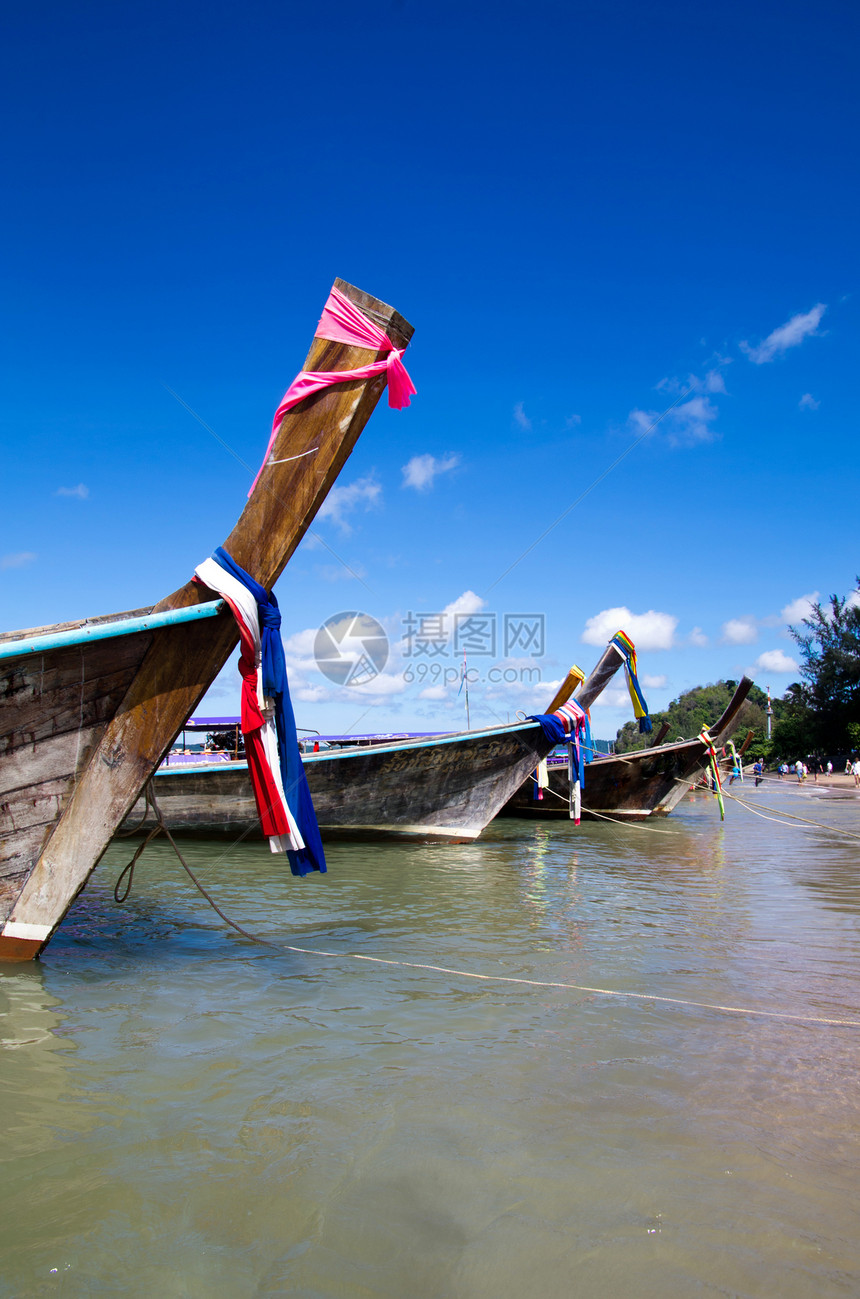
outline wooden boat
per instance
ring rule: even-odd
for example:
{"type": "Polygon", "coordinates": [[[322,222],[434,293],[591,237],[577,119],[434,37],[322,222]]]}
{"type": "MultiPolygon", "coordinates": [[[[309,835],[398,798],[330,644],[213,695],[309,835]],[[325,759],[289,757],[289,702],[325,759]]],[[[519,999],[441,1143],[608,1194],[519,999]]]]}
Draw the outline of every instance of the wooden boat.
{"type": "MultiPolygon", "coordinates": [[[[537,722],[523,721],[517,724],[418,737],[354,737],[351,745],[344,738],[329,748],[303,755],[304,768],[323,838],[391,837],[463,843],[476,838],[552,747],[537,722]]],[[[171,834],[261,836],[260,825],[248,780],[247,763],[202,763],[160,766],[152,786],[158,808],[171,834]]],[[[598,696],[623,660],[615,648],[608,647],[584,688],[587,705],[598,696]]],[[[142,797],[127,819],[126,826],[148,831],[157,823],[142,797]]],[[[583,678],[572,668],[546,712],[560,707],[583,678]]]]}
{"type": "MultiPolygon", "coordinates": [[[[151,608],[0,635],[0,960],[30,960],[44,947],[102,855],[114,833],[238,641],[233,616],[211,591],[190,581],[151,608]]],[[[284,414],[268,458],[234,530],[224,544],[231,557],[268,589],[274,584],[304,534],[346,460],[386,385],[382,374],[328,386],[284,414]]],[[[352,370],[384,359],[390,352],[314,337],[304,371],[352,370]]],[[[335,286],[402,350],[412,337],[413,329],[394,309],[338,279],[335,286]]]]}
{"type": "MultiPolygon", "coordinates": [[[[706,745],[697,738],[615,755],[599,755],[587,766],[582,799],[582,819],[640,820],[669,815],[703,772],[707,761],[706,745]]],[[[532,775],[502,808],[501,815],[534,818],[568,818],[570,790],[567,763],[564,759],[548,766],[549,785],[542,800],[535,798],[536,783],[532,775]]],[[[744,676],[724,713],[709,731],[718,749],[729,737],[753,682],[744,676]]]]}
{"type": "MultiPolygon", "coordinates": [[[[319,752],[304,754],[302,760],[323,838],[372,836],[455,842],[473,841],[551,748],[538,722],[526,721],[474,731],[425,736],[353,737],[354,744],[340,743],[319,752]]],[[[152,785],[160,814],[171,833],[260,837],[261,833],[245,762],[161,766],[152,785]]],[[[157,823],[142,797],[125,824],[147,832],[157,823]]],[[[566,701],[583,677],[572,668],[548,708],[550,712],[566,701]]],[[[596,669],[591,678],[596,696],[619,665],[608,651],[603,658],[610,666],[607,674],[596,669]]]]}
{"type": "MultiPolygon", "coordinates": [[[[537,722],[525,721],[481,730],[417,737],[355,737],[354,745],[342,744],[303,756],[304,767],[323,837],[391,837],[454,842],[473,841],[552,747],[537,722]]],[[[158,808],[170,832],[209,835],[256,836],[261,834],[245,763],[163,765],[152,782],[158,808]]],[[[126,822],[146,832],[157,823],[142,798],[126,822]]],[[[581,681],[581,674],[570,673],[547,710],[558,708],[581,681]]],[[[608,676],[596,669],[591,678],[595,698],[619,664],[607,650],[608,676]]]]}
{"type": "MultiPolygon", "coordinates": [[[[538,724],[529,722],[464,732],[329,749],[303,755],[304,768],[323,838],[380,836],[435,841],[463,842],[475,839],[550,748],[538,724]]],[[[259,822],[245,762],[161,767],[152,784],[161,816],[172,833],[261,837],[259,822]]],[[[151,829],[156,822],[141,800],[128,817],[128,827],[139,823],[142,830],[151,829]]]]}

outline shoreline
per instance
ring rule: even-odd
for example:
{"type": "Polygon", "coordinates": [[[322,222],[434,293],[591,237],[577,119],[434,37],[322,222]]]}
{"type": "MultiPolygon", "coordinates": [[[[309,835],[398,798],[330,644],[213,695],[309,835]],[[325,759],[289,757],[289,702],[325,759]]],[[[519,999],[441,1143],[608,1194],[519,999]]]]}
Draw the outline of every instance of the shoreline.
{"type": "MultiPolygon", "coordinates": [[[[798,781],[793,771],[781,778],[773,771],[765,771],[763,779],[765,784],[786,789],[793,788],[800,793],[818,790],[837,790],[842,794],[860,798],[860,786],[855,785],[854,776],[835,772],[831,775],[818,774],[817,780],[811,773],[802,781],[798,781]]],[[[744,784],[755,779],[751,765],[744,767],[744,784]]],[[[728,789],[728,778],[723,783],[728,789]]]]}

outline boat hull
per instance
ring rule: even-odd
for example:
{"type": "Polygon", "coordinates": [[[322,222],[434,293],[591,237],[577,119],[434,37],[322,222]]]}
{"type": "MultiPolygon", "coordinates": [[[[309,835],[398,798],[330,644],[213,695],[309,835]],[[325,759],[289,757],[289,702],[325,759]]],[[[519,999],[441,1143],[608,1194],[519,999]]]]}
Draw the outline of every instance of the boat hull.
{"type": "MultiPolygon", "coordinates": [[[[474,841],[550,747],[538,724],[523,724],[410,742],[306,755],[303,762],[323,838],[387,837],[454,842],[474,841]]],[[[244,762],[182,769],[161,768],[152,784],[160,811],[170,832],[204,835],[260,836],[259,823],[244,762]]],[[[145,810],[142,798],[127,820],[128,829],[138,821],[142,831],[156,824],[151,813],[143,819],[145,810]]]]}
{"type": "MultiPolygon", "coordinates": [[[[707,746],[697,738],[622,754],[597,756],[586,768],[582,799],[582,819],[599,819],[607,817],[621,821],[640,821],[670,814],[701,775],[708,761],[707,746]]],[[[570,786],[567,763],[548,766],[549,787],[543,791],[543,799],[535,798],[536,783],[532,773],[502,809],[499,815],[534,819],[569,819],[570,786]]],[[[710,732],[716,746],[723,744],[738,723],[740,711],[753,682],[744,677],[737,687],[725,712],[710,732]]]]}
{"type": "MultiPolygon", "coordinates": [[[[670,814],[688,791],[691,780],[696,778],[704,763],[704,746],[693,741],[681,746],[650,750],[628,755],[599,757],[587,766],[582,797],[582,819],[597,819],[609,815],[622,820],[639,821],[670,814]]],[[[549,787],[543,791],[543,799],[535,799],[536,781],[530,777],[515,793],[502,809],[501,815],[542,819],[568,819],[570,789],[567,764],[548,767],[549,787]]]]}
{"type": "MultiPolygon", "coordinates": [[[[228,610],[203,586],[191,580],[147,611],[0,635],[0,961],[34,958],[50,939],[140,793],[237,643],[236,625],[228,610]],[[140,614],[154,624],[142,630],[140,614]]],[[[223,545],[236,562],[269,590],[292,555],[343,466],[386,385],[382,373],[331,385],[300,402],[282,417],[271,451],[238,521],[223,545]]],[[[383,359],[391,348],[374,349],[315,336],[303,368],[305,372],[350,371],[383,359]]],[[[394,309],[337,280],[335,286],[384,331],[395,349],[406,347],[413,329],[394,309]]]]}

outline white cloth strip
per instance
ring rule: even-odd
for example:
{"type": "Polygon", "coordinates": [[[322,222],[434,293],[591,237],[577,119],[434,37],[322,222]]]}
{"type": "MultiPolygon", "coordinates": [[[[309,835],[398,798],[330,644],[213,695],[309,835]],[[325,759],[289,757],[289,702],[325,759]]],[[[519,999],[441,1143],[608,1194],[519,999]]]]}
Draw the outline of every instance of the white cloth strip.
{"type": "Polygon", "coordinates": [[[265,757],[289,827],[289,835],[268,837],[272,853],[282,853],[290,849],[298,851],[306,846],[288,803],[282,781],[273,702],[264,698],[262,686],[261,655],[261,634],[257,602],[251,592],[236,578],[210,556],[195,568],[195,574],[211,589],[230,599],[239,610],[243,621],[254,642],[257,700],[265,721],[261,734],[265,757]]]}

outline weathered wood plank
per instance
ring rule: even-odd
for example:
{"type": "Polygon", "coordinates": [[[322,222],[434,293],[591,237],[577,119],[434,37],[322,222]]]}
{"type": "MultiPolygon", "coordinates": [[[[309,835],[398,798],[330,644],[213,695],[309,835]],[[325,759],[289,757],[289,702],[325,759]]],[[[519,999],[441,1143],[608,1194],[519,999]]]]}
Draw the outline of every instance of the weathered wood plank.
{"type": "Polygon", "coordinates": [[[152,606],[147,606],[138,609],[105,615],[101,615],[44,626],[5,632],[0,632],[0,644],[9,641],[74,630],[89,626],[93,626],[146,616],[152,612],[152,606]]]}
{"type": "Polygon", "coordinates": [[[62,650],[48,663],[42,654],[35,660],[16,662],[5,676],[0,701],[0,757],[10,757],[20,749],[37,745],[48,736],[106,722],[115,712],[151,643],[154,632],[128,637],[81,648],[83,652],[62,650]]]}

